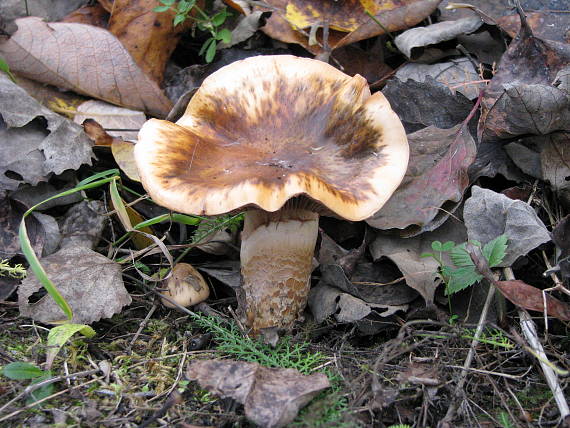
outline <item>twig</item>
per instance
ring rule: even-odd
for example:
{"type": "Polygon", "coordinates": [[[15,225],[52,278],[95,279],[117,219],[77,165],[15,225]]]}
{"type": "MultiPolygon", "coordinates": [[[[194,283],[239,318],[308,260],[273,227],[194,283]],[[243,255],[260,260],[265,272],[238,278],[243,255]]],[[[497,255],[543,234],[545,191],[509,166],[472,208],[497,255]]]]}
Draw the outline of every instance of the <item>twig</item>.
{"type": "MultiPolygon", "coordinates": [[[[519,307],[518,312],[522,331],[532,350],[537,354],[539,358],[537,358],[542,370],[547,383],[552,392],[561,416],[561,420],[565,420],[570,414],[570,410],[557,376],[555,372],[549,365],[549,361],[539,340],[535,325],[527,311],[519,307]]],[[[503,271],[507,280],[516,280],[512,269],[507,267],[503,271]]]]}
{"type": "Polygon", "coordinates": [[[157,309],[158,305],[157,301],[155,300],[152,307],[144,319],[141,323],[137,331],[128,346],[129,353],[130,353],[130,349],[133,345],[140,335],[143,329],[144,329],[153,313],[157,309]]]}

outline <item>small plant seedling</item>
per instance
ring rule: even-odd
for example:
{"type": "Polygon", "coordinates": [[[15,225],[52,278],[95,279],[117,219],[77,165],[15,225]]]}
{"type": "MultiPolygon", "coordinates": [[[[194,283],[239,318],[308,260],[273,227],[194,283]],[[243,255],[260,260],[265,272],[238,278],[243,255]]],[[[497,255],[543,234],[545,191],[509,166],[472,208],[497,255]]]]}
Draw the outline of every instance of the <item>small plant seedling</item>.
{"type": "MultiPolygon", "coordinates": [[[[431,257],[439,264],[438,273],[446,285],[445,294],[449,296],[468,287],[481,280],[484,277],[478,273],[472,260],[466,249],[466,242],[458,245],[452,241],[443,242],[435,241],[431,245],[434,253],[423,253],[420,257],[431,257]],[[443,254],[447,254],[453,265],[453,266],[446,265],[443,259],[443,254]]],[[[505,257],[508,239],[506,235],[501,235],[483,246],[482,251],[483,255],[491,268],[499,265],[505,257]]],[[[474,241],[470,241],[471,244],[481,247],[481,243],[474,241]]]]}
{"type": "Polygon", "coordinates": [[[16,83],[16,80],[14,74],[11,72],[9,67],[5,60],[1,57],[0,58],[0,71],[1,71],[7,74],[10,79],[15,83],[16,83]]]}
{"type": "Polygon", "coordinates": [[[215,56],[217,45],[219,42],[230,43],[232,35],[228,29],[220,28],[231,14],[226,7],[212,16],[210,16],[197,5],[195,0],[181,0],[177,2],[174,0],[160,0],[161,6],[155,7],[152,11],[159,12],[165,12],[172,9],[176,13],[173,19],[173,25],[176,26],[189,19],[195,20],[198,28],[202,31],[209,32],[211,37],[206,40],[199,51],[199,55],[203,55],[207,63],[211,63],[215,56]],[[196,12],[197,16],[191,16],[192,11],[196,12]]]}

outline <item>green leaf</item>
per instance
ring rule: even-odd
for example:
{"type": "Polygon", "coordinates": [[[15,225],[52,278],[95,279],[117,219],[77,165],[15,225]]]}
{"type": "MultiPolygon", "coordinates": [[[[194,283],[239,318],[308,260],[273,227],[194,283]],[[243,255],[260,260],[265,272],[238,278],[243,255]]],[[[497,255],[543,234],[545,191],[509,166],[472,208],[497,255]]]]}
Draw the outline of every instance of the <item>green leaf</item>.
{"type": "Polygon", "coordinates": [[[489,264],[490,267],[495,267],[500,264],[503,260],[506,254],[507,245],[508,237],[503,234],[489,242],[484,246],[482,251],[489,264]]]}
{"type": "Polygon", "coordinates": [[[420,258],[422,258],[435,257],[433,253],[430,253],[426,252],[421,254],[420,253],[420,258]]]}
{"type": "Polygon", "coordinates": [[[170,8],[171,7],[167,5],[165,6],[158,6],[152,9],[155,12],[159,12],[157,13],[164,12],[165,12],[169,10],[170,8]]]}
{"type": "Polygon", "coordinates": [[[14,380],[20,380],[33,379],[42,376],[45,372],[36,366],[32,364],[25,362],[12,362],[3,367],[2,374],[7,377],[14,380]]]}
{"type": "Polygon", "coordinates": [[[451,241],[446,241],[442,246],[441,252],[448,252],[452,250],[455,246],[455,242],[451,241]]]}
{"type": "Polygon", "coordinates": [[[221,29],[216,35],[216,39],[219,40],[220,40],[224,43],[230,43],[232,38],[232,34],[230,30],[226,29],[221,29]]]}
{"type": "Polygon", "coordinates": [[[180,24],[185,21],[186,17],[185,15],[181,14],[177,14],[174,19],[173,22],[173,26],[176,26],[180,24]]]}
{"type": "Polygon", "coordinates": [[[475,271],[474,267],[460,267],[451,271],[450,278],[445,291],[445,295],[451,295],[472,285],[482,279],[483,277],[475,271]]]}
{"type": "Polygon", "coordinates": [[[15,83],[16,83],[16,80],[14,75],[10,70],[8,65],[5,60],[1,57],[0,58],[0,71],[2,71],[6,73],[11,80],[15,83]]]}
{"type": "Polygon", "coordinates": [[[160,0],[160,2],[164,5],[171,6],[177,1],[175,0],[160,0]]]}
{"type": "Polygon", "coordinates": [[[211,63],[215,57],[217,44],[215,40],[213,38],[212,41],[206,52],[205,57],[205,59],[207,63],[211,63]]]}
{"type": "Polygon", "coordinates": [[[227,11],[224,9],[216,14],[211,18],[211,22],[213,26],[218,27],[222,25],[225,21],[228,15],[227,11]]]}
{"type": "MultiPolygon", "coordinates": [[[[29,397],[27,399],[25,404],[29,405],[33,404],[53,394],[55,389],[54,385],[53,383],[49,383],[31,392],[29,397]]],[[[47,371],[41,376],[34,379],[31,384],[36,384],[44,381],[52,377],[51,372],[47,371]]]]}
{"type": "Polygon", "coordinates": [[[54,327],[49,331],[47,341],[48,352],[46,358],[48,368],[51,364],[61,348],[73,335],[79,332],[87,337],[93,337],[96,333],[90,326],[83,324],[74,324],[70,323],[54,327]]]}
{"type": "Polygon", "coordinates": [[[442,244],[441,242],[436,240],[432,242],[431,246],[434,251],[441,252],[442,250],[442,244]]]}
{"type": "Polygon", "coordinates": [[[465,243],[459,245],[454,247],[449,254],[450,259],[456,267],[473,267],[474,269],[474,264],[469,254],[465,248],[465,243]]]}

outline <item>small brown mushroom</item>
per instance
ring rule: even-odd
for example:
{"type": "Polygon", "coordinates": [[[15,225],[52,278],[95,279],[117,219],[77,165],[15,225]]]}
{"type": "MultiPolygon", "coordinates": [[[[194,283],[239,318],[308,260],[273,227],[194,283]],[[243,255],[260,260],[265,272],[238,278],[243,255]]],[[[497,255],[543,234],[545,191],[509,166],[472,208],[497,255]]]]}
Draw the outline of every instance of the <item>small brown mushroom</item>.
{"type": "MultiPolygon", "coordinates": [[[[200,273],[192,266],[186,263],[177,263],[172,270],[172,275],[166,281],[166,289],[163,293],[164,295],[183,307],[188,307],[193,306],[206,300],[209,296],[209,287],[200,273]]],[[[164,306],[171,308],[177,307],[163,297],[161,300],[164,306]]]]}
{"type": "Polygon", "coordinates": [[[355,221],[366,219],[380,209],[400,183],[406,170],[409,150],[404,128],[381,92],[371,95],[365,79],[360,76],[350,77],[324,62],[289,56],[259,56],[230,64],[207,78],[190,102],[184,115],[177,123],[151,119],[141,129],[135,155],[142,182],[154,201],[173,210],[189,214],[216,215],[240,209],[246,210],[241,250],[242,291],[238,293],[239,308],[245,322],[255,333],[272,328],[290,328],[306,306],[310,283],[311,263],[318,232],[319,214],[332,215],[355,221]]]}

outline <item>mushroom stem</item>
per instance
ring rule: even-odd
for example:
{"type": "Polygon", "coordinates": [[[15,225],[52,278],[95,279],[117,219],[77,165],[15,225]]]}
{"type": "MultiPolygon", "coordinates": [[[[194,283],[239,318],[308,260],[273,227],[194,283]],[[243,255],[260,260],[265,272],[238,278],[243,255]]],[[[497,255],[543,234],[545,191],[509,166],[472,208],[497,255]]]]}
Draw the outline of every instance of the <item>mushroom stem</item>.
{"type": "Polygon", "coordinates": [[[241,271],[243,280],[242,291],[238,295],[239,308],[246,325],[251,328],[254,336],[268,328],[280,328],[289,329],[306,306],[310,284],[310,276],[312,268],[312,259],[318,234],[318,214],[309,210],[284,208],[272,214],[261,210],[251,210],[246,212],[241,247],[241,271]]]}

